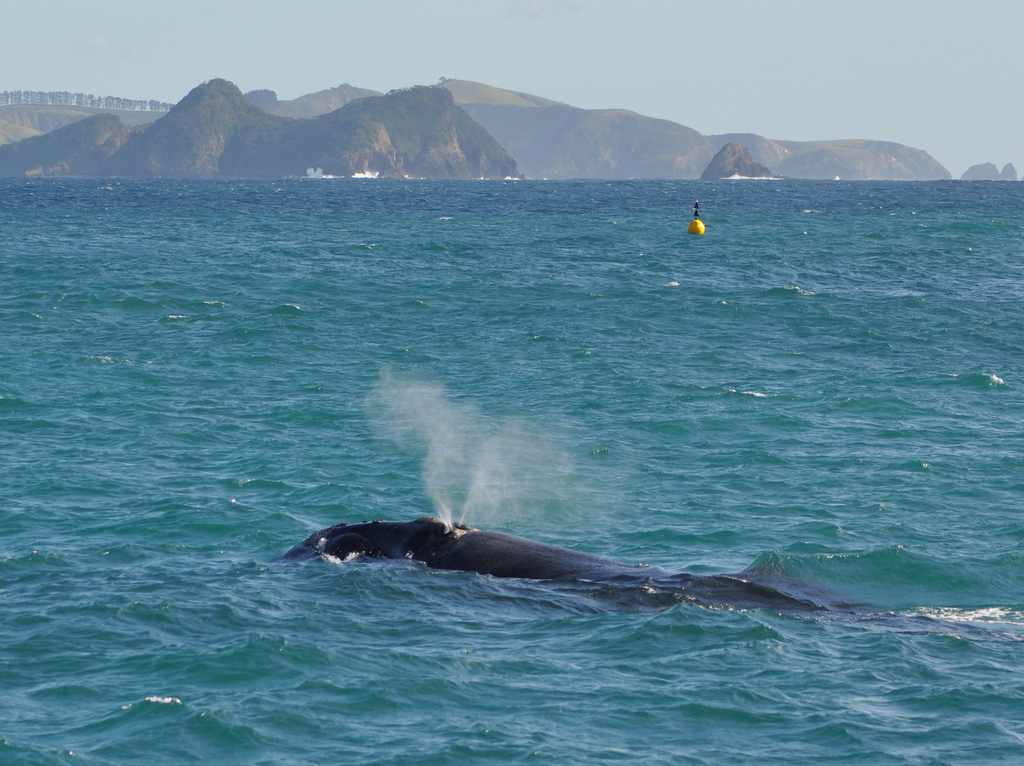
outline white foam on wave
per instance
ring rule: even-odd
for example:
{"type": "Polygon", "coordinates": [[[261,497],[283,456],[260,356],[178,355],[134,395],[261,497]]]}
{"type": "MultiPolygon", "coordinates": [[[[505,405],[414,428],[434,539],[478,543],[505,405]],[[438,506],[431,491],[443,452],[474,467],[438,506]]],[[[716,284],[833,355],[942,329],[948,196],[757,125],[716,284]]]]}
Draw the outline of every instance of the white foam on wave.
{"type": "Polygon", "coordinates": [[[967,379],[974,377],[975,380],[986,380],[991,387],[1006,385],[1006,381],[998,375],[978,372],[965,374],[954,373],[950,374],[950,377],[958,379],[962,378],[967,379]]]}
{"type": "Polygon", "coordinates": [[[1002,624],[1024,626],[1024,612],[1008,609],[1004,607],[990,607],[975,609],[967,609],[947,607],[923,607],[913,611],[912,614],[929,617],[949,622],[966,623],[1002,624]]]}
{"type": "Polygon", "coordinates": [[[736,389],[729,389],[730,393],[739,393],[743,395],[752,396],[756,398],[769,398],[771,395],[765,393],[753,391],[739,391],[736,389]]]}
{"type": "Polygon", "coordinates": [[[784,286],[782,289],[789,291],[794,291],[798,294],[804,296],[813,296],[817,294],[813,291],[808,290],[795,285],[790,285],[788,286],[784,286]]]}
{"type": "Polygon", "coordinates": [[[91,355],[86,357],[88,360],[98,362],[102,364],[135,364],[135,360],[127,358],[118,359],[105,355],[91,355]]]}
{"type": "Polygon", "coordinates": [[[321,168],[317,167],[318,168],[309,167],[306,172],[307,174],[306,178],[321,179],[332,179],[337,177],[330,174],[325,174],[321,168]]]}

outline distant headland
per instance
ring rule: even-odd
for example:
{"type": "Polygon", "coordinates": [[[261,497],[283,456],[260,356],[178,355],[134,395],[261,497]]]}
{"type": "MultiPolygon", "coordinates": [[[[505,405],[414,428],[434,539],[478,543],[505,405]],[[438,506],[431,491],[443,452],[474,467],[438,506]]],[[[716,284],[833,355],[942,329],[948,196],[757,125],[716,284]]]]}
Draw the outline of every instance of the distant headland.
{"type": "Polygon", "coordinates": [[[717,154],[730,145],[727,155],[747,169],[729,175],[852,180],[938,180],[952,177],[928,152],[896,143],[863,139],[803,142],[773,140],[749,132],[707,136],[680,124],[618,109],[588,110],[475,82],[442,78],[437,84],[382,93],[345,84],[285,102],[269,89],[243,93],[227,80],[211,80],[195,88],[177,104],[76,94],[10,91],[0,94],[0,176],[111,175],[158,177],[272,177],[305,176],[308,168],[321,169],[324,175],[447,178],[630,178],[695,179],[724,172],[711,166],[717,154]]]}
{"type": "Polygon", "coordinates": [[[0,146],[0,174],[25,176],[86,175],[141,177],[268,177],[305,176],[309,167],[321,168],[325,175],[446,178],[503,178],[520,176],[515,161],[484,129],[456,105],[449,90],[421,87],[350,101],[342,107],[311,118],[292,118],[267,113],[229,81],[218,79],[199,85],[158,119],[147,124],[125,125],[119,115],[104,111],[36,136],[0,146]]]}

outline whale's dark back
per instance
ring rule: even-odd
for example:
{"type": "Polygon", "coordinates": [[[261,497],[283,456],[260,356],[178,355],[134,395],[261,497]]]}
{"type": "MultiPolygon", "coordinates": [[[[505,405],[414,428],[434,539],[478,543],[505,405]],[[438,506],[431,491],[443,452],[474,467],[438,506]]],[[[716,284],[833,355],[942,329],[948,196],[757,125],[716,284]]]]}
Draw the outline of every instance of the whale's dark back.
{"type": "Polygon", "coordinates": [[[541,579],[567,579],[609,581],[624,578],[643,578],[659,571],[647,567],[631,566],[593,555],[542,543],[504,533],[470,530],[437,549],[426,563],[436,568],[473,571],[498,577],[541,579]]]}
{"type": "Polygon", "coordinates": [[[503,533],[483,531],[460,524],[450,525],[435,517],[422,517],[410,522],[373,521],[356,524],[341,524],[317,531],[281,558],[300,559],[326,555],[344,560],[353,555],[387,558],[406,558],[434,568],[468,571],[510,578],[555,579],[565,578],[605,580],[621,576],[642,575],[648,568],[621,564],[612,560],[503,533]]]}
{"type": "Polygon", "coordinates": [[[428,563],[418,556],[420,551],[427,550],[433,542],[442,540],[453,529],[442,520],[434,517],[422,517],[410,522],[391,522],[379,520],[352,524],[341,523],[315,532],[280,558],[287,560],[304,559],[319,556],[332,556],[343,560],[354,555],[388,558],[410,558],[428,563]]]}
{"type": "Polygon", "coordinates": [[[789,595],[769,585],[757,583],[742,575],[695,576],[685,573],[673,574],[660,568],[625,564],[601,557],[498,532],[483,531],[460,524],[450,525],[437,517],[423,517],[410,522],[373,521],[356,524],[340,524],[318,531],[284,555],[283,560],[328,556],[344,560],[356,555],[417,561],[432,568],[475,572],[496,577],[547,580],[572,580],[625,585],[644,584],[648,591],[678,596],[678,600],[712,607],[745,609],[763,608],[787,612],[817,611],[825,608],[811,600],[789,595]]]}

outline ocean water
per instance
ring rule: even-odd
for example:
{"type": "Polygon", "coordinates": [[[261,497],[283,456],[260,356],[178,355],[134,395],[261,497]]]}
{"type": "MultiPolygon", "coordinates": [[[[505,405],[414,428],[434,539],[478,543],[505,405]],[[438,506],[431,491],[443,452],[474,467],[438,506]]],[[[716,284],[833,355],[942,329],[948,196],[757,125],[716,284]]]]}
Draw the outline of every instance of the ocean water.
{"type": "Polygon", "coordinates": [[[1019,763],[1024,756],[1024,185],[987,183],[716,182],[143,181],[0,179],[0,762],[5,764],[738,763],[1019,763]],[[276,561],[315,529],[343,521],[412,519],[430,513],[620,560],[703,574],[752,571],[849,609],[810,614],[705,607],[636,587],[499,579],[393,561],[276,561]],[[707,235],[686,235],[693,199],[699,199],[707,235]]]}

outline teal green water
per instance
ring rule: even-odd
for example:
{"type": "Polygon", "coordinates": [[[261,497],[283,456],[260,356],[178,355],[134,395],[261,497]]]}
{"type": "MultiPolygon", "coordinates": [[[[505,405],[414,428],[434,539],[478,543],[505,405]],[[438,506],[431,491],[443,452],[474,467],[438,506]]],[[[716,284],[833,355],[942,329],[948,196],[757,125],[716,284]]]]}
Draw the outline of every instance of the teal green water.
{"type": "Polygon", "coordinates": [[[210,181],[0,180],[0,760],[5,764],[340,763],[1015,763],[1024,747],[1024,185],[991,183],[239,181],[210,181]],[[427,512],[613,558],[699,573],[735,572],[750,566],[798,590],[857,605],[853,612],[815,616],[709,609],[635,588],[513,580],[423,569],[409,562],[275,562],[313,530],[342,521],[412,519],[427,512]],[[703,238],[685,234],[695,197],[708,227],[703,238]]]}

